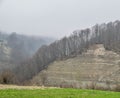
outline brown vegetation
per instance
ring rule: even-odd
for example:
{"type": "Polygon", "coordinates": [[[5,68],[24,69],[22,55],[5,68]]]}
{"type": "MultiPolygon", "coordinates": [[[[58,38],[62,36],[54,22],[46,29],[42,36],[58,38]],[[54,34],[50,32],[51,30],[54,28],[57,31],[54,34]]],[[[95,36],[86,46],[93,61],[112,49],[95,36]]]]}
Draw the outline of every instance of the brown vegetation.
{"type": "Polygon", "coordinates": [[[4,70],[0,75],[0,83],[3,84],[12,84],[17,83],[17,81],[15,75],[9,70],[4,70]]]}

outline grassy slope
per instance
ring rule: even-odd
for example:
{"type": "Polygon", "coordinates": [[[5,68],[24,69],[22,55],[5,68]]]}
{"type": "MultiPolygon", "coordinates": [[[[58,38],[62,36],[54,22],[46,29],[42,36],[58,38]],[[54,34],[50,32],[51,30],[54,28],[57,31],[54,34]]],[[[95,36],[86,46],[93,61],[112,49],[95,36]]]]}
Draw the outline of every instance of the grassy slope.
{"type": "Polygon", "coordinates": [[[46,88],[44,89],[36,89],[32,90],[28,89],[25,90],[25,89],[20,90],[16,89],[6,89],[0,90],[0,98],[120,98],[120,92],[114,92],[104,91],[88,90],[72,89],[64,89],[56,88],[48,89],[50,88],[46,88]]]}

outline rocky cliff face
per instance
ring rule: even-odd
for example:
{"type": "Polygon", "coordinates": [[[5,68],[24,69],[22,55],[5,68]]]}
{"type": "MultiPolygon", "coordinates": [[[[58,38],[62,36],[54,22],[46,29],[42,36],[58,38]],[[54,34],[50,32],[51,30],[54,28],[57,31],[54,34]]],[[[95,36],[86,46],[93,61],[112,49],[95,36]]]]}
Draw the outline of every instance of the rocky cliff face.
{"type": "Polygon", "coordinates": [[[11,48],[9,47],[8,46],[6,42],[0,42],[0,73],[4,71],[5,70],[10,70],[16,66],[14,64],[10,62],[12,58],[11,57],[11,48]]]}
{"type": "Polygon", "coordinates": [[[120,55],[112,51],[109,51],[105,50],[104,46],[100,44],[99,45],[95,45],[90,47],[87,51],[81,55],[76,56],[78,57],[71,58],[64,60],[60,61],[56,61],[50,64],[47,69],[46,69],[41,72],[31,80],[31,83],[37,85],[57,86],[69,87],[84,88],[88,87],[89,86],[97,85],[97,87],[102,87],[106,88],[111,87],[113,90],[116,84],[120,84],[120,55]]]}
{"type": "Polygon", "coordinates": [[[11,49],[12,48],[8,47],[7,43],[4,42],[0,42],[0,61],[9,61],[10,59],[11,53],[11,49]]]}

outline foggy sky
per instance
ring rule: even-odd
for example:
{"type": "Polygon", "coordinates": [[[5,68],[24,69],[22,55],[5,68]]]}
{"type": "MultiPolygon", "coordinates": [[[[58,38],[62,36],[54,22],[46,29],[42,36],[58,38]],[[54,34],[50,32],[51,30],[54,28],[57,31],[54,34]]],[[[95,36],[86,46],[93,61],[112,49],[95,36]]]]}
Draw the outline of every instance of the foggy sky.
{"type": "Polygon", "coordinates": [[[2,0],[2,3],[1,0],[0,1],[0,30],[8,32],[15,32],[24,34],[37,35],[47,36],[60,38],[66,35],[70,35],[74,30],[83,29],[89,27],[96,24],[96,23],[100,23],[118,20],[120,19],[120,11],[119,13],[120,7],[120,0],[2,0]]]}

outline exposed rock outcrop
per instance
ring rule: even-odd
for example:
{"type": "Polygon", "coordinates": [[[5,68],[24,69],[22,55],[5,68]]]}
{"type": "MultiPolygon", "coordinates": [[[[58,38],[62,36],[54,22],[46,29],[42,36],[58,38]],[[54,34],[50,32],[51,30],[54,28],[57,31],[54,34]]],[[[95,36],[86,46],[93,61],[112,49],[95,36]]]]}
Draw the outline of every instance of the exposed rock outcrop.
{"type": "Polygon", "coordinates": [[[10,60],[11,52],[11,48],[9,47],[8,46],[6,42],[2,41],[0,41],[0,61],[6,61],[10,60]]]}

